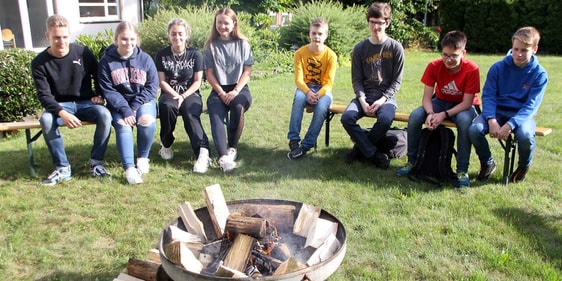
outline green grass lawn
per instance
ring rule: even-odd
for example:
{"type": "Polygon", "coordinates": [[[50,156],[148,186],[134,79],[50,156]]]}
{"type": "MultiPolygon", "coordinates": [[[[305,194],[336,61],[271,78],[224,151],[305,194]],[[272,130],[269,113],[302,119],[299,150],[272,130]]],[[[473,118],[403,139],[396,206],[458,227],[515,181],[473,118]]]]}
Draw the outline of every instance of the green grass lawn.
{"type": "MultiPolygon", "coordinates": [[[[180,122],[176,131],[175,158],[167,163],[158,156],[159,140],[155,138],[151,156],[151,173],[144,176],[145,184],[135,186],[127,185],[120,164],[113,135],[106,156],[107,167],[114,177],[109,181],[90,178],[87,163],[94,126],[74,130],[62,129],[74,175],[73,180],[45,188],[38,183],[54,169],[42,137],[34,144],[38,178],[30,177],[24,132],[0,141],[0,280],[111,280],[124,271],[129,258],[147,259],[148,250],[155,248],[162,229],[177,216],[177,206],[188,200],[196,209],[205,206],[202,190],[211,184],[220,184],[227,201],[258,198],[283,199],[316,205],[337,217],[347,229],[347,253],[341,266],[329,280],[562,280],[562,175],[561,168],[562,96],[558,93],[562,87],[562,57],[541,56],[540,61],[550,74],[550,83],[537,119],[539,126],[554,128],[552,135],[537,138],[538,146],[533,164],[524,182],[505,186],[500,183],[503,164],[502,149],[496,141],[490,142],[499,167],[488,183],[473,182],[473,188],[465,194],[457,193],[451,186],[439,188],[395,176],[396,170],[405,164],[406,158],[393,160],[388,170],[380,170],[362,163],[347,166],[343,159],[353,145],[336,116],[332,123],[330,148],[325,148],[322,133],[317,149],[298,162],[287,160],[288,142],[286,138],[291,104],[295,88],[292,75],[284,74],[249,82],[254,101],[246,116],[246,124],[239,149],[239,166],[233,174],[224,175],[216,165],[206,174],[200,175],[191,172],[194,161],[187,137],[180,122]]],[[[407,112],[420,105],[423,86],[419,81],[425,65],[440,54],[408,51],[403,84],[398,96],[399,112],[407,112]]],[[[335,102],[347,104],[352,97],[349,64],[342,63],[337,72],[334,93],[335,102]]],[[[469,55],[481,68],[482,84],[490,64],[502,58],[497,55],[469,55]]],[[[473,151],[469,173],[474,179],[480,167],[473,151]]],[[[208,116],[203,116],[204,123],[210,138],[208,116]]],[[[306,129],[311,116],[307,114],[303,123],[306,129]]],[[[364,118],[364,125],[372,123],[374,119],[364,118]]],[[[405,127],[406,123],[394,123],[399,127],[405,127]]]]}

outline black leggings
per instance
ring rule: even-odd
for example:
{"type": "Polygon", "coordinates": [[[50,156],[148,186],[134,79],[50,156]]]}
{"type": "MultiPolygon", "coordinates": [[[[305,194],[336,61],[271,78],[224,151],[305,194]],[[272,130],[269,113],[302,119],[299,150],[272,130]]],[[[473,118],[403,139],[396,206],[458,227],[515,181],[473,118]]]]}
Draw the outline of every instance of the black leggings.
{"type": "MultiPolygon", "coordinates": [[[[244,126],[244,114],[249,108],[252,102],[251,94],[247,85],[240,90],[240,91],[236,97],[231,102],[228,106],[224,104],[216,91],[212,90],[207,100],[207,105],[211,126],[212,136],[219,158],[227,153],[228,146],[236,148],[239,142],[244,126]],[[230,110],[230,116],[227,115],[230,110]]],[[[222,86],[225,91],[228,92],[232,90],[236,85],[229,85],[227,86],[222,86]]]]}
{"type": "Polygon", "coordinates": [[[162,93],[159,99],[158,104],[160,119],[160,140],[165,147],[170,147],[174,142],[175,138],[173,134],[176,126],[178,114],[182,116],[185,131],[186,131],[190,140],[191,146],[195,156],[197,159],[201,147],[209,149],[209,140],[203,129],[200,117],[202,113],[203,106],[201,95],[198,93],[194,93],[190,95],[184,100],[178,109],[178,99],[173,99],[172,95],[166,93],[162,93]]]}

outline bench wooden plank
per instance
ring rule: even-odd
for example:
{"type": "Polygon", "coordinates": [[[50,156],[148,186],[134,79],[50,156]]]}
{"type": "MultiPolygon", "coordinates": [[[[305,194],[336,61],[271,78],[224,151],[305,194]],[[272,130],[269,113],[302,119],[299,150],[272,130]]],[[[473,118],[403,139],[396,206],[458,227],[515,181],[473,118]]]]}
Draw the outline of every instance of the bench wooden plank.
{"type": "MultiPolygon", "coordinates": [[[[517,145],[516,141],[511,134],[506,142],[498,139],[504,151],[504,168],[502,180],[506,186],[509,182],[509,175],[513,172],[514,168],[517,145]]],[[[325,145],[329,147],[330,124],[333,117],[337,114],[342,114],[345,110],[347,106],[342,104],[332,103],[325,121],[326,125],[325,130],[326,134],[325,139],[325,145]]],[[[535,132],[536,136],[546,136],[553,132],[551,128],[537,127],[535,132]]],[[[396,112],[393,120],[407,123],[409,119],[409,114],[396,112]]],[[[449,127],[456,127],[456,124],[450,120],[443,120],[442,125],[449,127]]],[[[307,107],[307,112],[313,112],[312,108],[307,107]]]]}
{"type": "Polygon", "coordinates": [[[550,128],[537,127],[535,132],[536,136],[546,136],[550,134],[551,132],[552,134],[552,129],[550,128]]]}
{"type": "MultiPolygon", "coordinates": [[[[342,104],[338,104],[332,103],[329,109],[329,113],[336,114],[342,114],[345,110],[347,106],[342,104]]],[[[553,132],[551,128],[537,127],[535,132],[536,136],[544,136],[548,135],[553,132]]],[[[405,122],[407,123],[409,119],[409,114],[398,112],[396,112],[393,120],[396,121],[405,122]]],[[[455,123],[449,120],[445,120],[441,123],[445,126],[450,127],[456,127],[455,123]]],[[[307,108],[307,112],[312,112],[312,110],[308,109],[307,108]]]]}
{"type": "MultiPolygon", "coordinates": [[[[0,131],[8,131],[25,130],[27,146],[29,163],[30,163],[31,174],[33,177],[36,175],[35,166],[32,147],[33,143],[40,137],[42,133],[41,126],[39,120],[26,120],[28,121],[10,122],[0,122],[0,131]],[[31,129],[40,129],[35,135],[31,136],[31,129]]],[[[81,121],[83,126],[90,125],[94,125],[95,123],[85,121],[81,121]]],[[[204,107],[202,113],[207,113],[207,109],[204,107]]],[[[59,127],[66,127],[63,125],[59,127]]],[[[159,118],[159,116],[156,117],[159,118]]]]}
{"type": "MultiPolygon", "coordinates": [[[[35,141],[40,137],[42,133],[41,126],[39,120],[26,120],[28,121],[10,122],[4,122],[0,123],[0,131],[6,131],[25,130],[26,139],[28,154],[28,159],[30,166],[30,172],[33,177],[36,175],[34,159],[32,146],[35,141]],[[39,129],[39,131],[32,136],[31,133],[31,129],[39,129]]],[[[91,125],[96,123],[93,123],[82,121],[82,125],[91,125]]]]}

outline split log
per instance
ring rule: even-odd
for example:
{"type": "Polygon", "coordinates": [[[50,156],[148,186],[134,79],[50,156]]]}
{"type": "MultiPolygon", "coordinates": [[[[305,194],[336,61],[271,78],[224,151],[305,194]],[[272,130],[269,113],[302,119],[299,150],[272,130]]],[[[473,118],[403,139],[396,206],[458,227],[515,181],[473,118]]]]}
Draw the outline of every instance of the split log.
{"type": "Polygon", "coordinates": [[[309,247],[308,246],[316,248],[320,247],[325,240],[327,239],[330,234],[336,235],[338,226],[338,223],[329,220],[318,218],[310,229],[305,243],[305,247],[309,247]]]}
{"type": "Polygon", "coordinates": [[[279,232],[288,233],[292,231],[295,222],[296,214],[296,207],[293,205],[276,205],[254,204],[244,204],[240,211],[243,216],[253,217],[257,216],[266,219],[269,223],[273,225],[277,228],[279,232]]]}
{"type": "Polygon", "coordinates": [[[225,229],[225,231],[234,234],[244,234],[249,235],[259,240],[263,239],[266,235],[266,220],[262,218],[250,217],[243,216],[237,215],[230,215],[227,219],[225,229]]]}
{"type": "Polygon", "coordinates": [[[148,258],[149,260],[154,262],[161,263],[159,250],[157,249],[152,249],[149,251],[148,258]]]}
{"type": "Polygon", "coordinates": [[[178,212],[186,228],[187,232],[198,235],[203,243],[207,243],[207,237],[204,228],[203,224],[199,218],[196,215],[194,211],[189,202],[185,202],[178,208],[178,212]]]}
{"type": "Polygon", "coordinates": [[[234,241],[230,247],[224,261],[223,266],[239,271],[244,272],[248,262],[249,257],[253,247],[257,240],[251,236],[243,234],[238,234],[234,239],[234,241]]]}
{"type": "Polygon", "coordinates": [[[306,265],[302,263],[291,257],[284,262],[280,265],[279,266],[273,274],[274,275],[281,275],[293,272],[306,268],[306,265]]]}
{"type": "Polygon", "coordinates": [[[164,245],[164,252],[166,256],[172,263],[183,266],[186,270],[197,273],[200,273],[204,266],[201,263],[191,250],[187,247],[185,243],[177,241],[164,245]]]}
{"type": "Polygon", "coordinates": [[[130,258],[127,265],[127,273],[132,276],[146,281],[157,281],[158,270],[161,264],[150,261],[146,261],[130,258]]]}
{"type": "Polygon", "coordinates": [[[321,209],[318,207],[303,203],[300,210],[297,218],[294,225],[293,232],[294,234],[305,237],[308,235],[310,229],[313,225],[316,220],[320,216],[321,209]]]}
{"type": "Polygon", "coordinates": [[[217,237],[221,237],[223,236],[227,218],[230,214],[229,210],[219,184],[215,184],[205,188],[204,193],[208,211],[217,237]]]}
{"type": "Polygon", "coordinates": [[[195,234],[190,233],[181,229],[176,226],[170,224],[167,228],[165,233],[167,237],[166,241],[172,242],[177,241],[189,243],[198,243],[202,244],[202,242],[201,237],[195,234]]]}
{"type": "Polygon", "coordinates": [[[312,266],[324,261],[333,256],[335,252],[339,249],[341,245],[335,235],[330,234],[326,240],[322,244],[312,255],[307,261],[306,263],[308,266],[312,266]]]}

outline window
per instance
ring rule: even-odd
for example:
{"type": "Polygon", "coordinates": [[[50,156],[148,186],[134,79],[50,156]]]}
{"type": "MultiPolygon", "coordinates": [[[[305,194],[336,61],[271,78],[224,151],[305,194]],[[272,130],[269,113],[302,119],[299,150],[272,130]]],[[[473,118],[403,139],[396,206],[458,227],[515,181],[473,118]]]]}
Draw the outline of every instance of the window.
{"type": "Polygon", "coordinates": [[[119,7],[118,0],[79,0],[80,22],[91,22],[114,21],[119,20],[119,7]]]}

